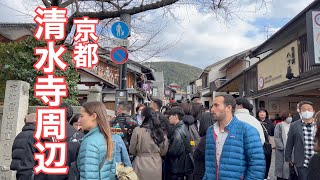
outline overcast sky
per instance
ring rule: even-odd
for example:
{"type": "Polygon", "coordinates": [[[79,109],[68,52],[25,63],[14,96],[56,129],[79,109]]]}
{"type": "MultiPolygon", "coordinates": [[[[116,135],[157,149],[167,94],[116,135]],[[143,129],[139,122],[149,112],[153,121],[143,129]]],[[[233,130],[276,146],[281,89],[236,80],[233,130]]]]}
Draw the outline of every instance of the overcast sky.
{"type": "MultiPolygon", "coordinates": [[[[239,52],[253,47],[258,45],[264,41],[296,15],[314,0],[273,0],[268,4],[268,8],[253,13],[253,6],[246,9],[247,12],[238,13],[239,18],[236,18],[227,24],[219,21],[213,16],[199,12],[196,8],[176,6],[173,11],[174,15],[179,18],[179,24],[171,17],[164,17],[166,22],[168,22],[167,26],[158,37],[163,40],[169,42],[180,39],[179,43],[169,49],[163,56],[151,59],[151,61],[174,61],[192,65],[203,68],[220,60],[239,52]]],[[[0,0],[0,22],[32,22],[33,17],[26,14],[30,14],[26,9],[32,11],[33,7],[28,5],[25,0],[0,0]]],[[[150,16],[160,12],[154,11],[150,16]]]]}

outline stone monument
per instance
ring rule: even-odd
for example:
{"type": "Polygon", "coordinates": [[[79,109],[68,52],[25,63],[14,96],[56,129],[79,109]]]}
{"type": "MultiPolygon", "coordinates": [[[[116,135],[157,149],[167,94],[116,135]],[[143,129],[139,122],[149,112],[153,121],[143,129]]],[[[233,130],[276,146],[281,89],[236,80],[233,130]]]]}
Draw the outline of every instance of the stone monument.
{"type": "Polygon", "coordinates": [[[30,84],[26,82],[17,80],[10,80],[6,82],[5,97],[3,111],[2,124],[0,124],[1,128],[0,141],[0,180],[12,180],[16,179],[15,172],[10,170],[10,166],[12,154],[12,145],[15,138],[21,131],[24,124],[24,119],[28,112],[29,94],[30,84]]]}
{"type": "Polygon", "coordinates": [[[101,94],[102,88],[99,86],[96,85],[94,86],[89,89],[89,93],[88,97],[87,102],[96,101],[97,101],[101,102],[102,100],[102,96],[101,94]]]}

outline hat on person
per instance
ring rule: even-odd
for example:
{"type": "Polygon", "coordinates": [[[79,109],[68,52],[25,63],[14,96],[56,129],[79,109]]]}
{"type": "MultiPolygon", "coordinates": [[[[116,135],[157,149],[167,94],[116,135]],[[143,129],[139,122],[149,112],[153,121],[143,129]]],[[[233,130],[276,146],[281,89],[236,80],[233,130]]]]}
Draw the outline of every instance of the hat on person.
{"type": "Polygon", "coordinates": [[[25,123],[36,123],[36,114],[35,113],[31,113],[27,115],[26,115],[25,119],[25,123]]]}

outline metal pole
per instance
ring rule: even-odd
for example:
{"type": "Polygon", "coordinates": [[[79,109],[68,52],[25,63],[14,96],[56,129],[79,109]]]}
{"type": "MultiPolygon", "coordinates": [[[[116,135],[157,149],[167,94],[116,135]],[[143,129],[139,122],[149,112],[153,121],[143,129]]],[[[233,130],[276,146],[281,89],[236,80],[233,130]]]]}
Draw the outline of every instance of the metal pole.
{"type": "MultiPolygon", "coordinates": [[[[120,89],[122,90],[126,90],[127,88],[127,64],[125,63],[121,65],[120,70],[120,89]]],[[[131,27],[131,15],[129,14],[121,14],[120,16],[120,20],[124,22],[128,25],[129,29],[129,35],[130,37],[131,27]]],[[[123,47],[126,48],[128,47],[123,47]]]]}

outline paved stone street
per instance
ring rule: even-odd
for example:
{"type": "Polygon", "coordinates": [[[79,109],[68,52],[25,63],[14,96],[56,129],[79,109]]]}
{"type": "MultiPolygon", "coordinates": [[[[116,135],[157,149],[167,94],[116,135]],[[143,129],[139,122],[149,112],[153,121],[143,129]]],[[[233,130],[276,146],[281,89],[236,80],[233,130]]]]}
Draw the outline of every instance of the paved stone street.
{"type": "Polygon", "coordinates": [[[271,180],[276,180],[276,178],[274,174],[275,168],[275,149],[273,149],[272,158],[272,160],[269,172],[269,176],[271,180]]]}

